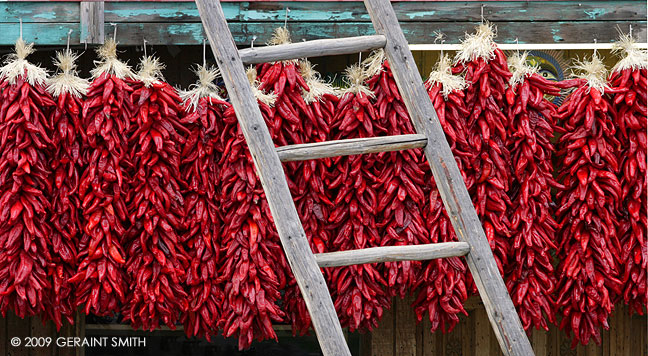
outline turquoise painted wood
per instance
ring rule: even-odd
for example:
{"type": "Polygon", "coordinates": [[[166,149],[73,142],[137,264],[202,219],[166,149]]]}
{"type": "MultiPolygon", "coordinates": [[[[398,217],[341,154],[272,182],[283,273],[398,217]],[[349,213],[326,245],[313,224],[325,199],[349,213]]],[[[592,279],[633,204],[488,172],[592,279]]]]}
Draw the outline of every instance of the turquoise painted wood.
{"type": "MultiPolygon", "coordinates": [[[[635,35],[646,40],[646,7],[644,1],[590,1],[567,1],[505,1],[485,2],[484,16],[498,26],[498,43],[514,43],[516,37],[520,43],[591,43],[595,37],[601,43],[614,41],[617,36],[615,26],[625,29],[632,23],[635,35]]],[[[247,46],[255,34],[258,38],[256,43],[266,42],[275,27],[283,25],[286,5],[291,9],[287,23],[295,41],[363,35],[373,33],[366,10],[361,2],[265,2],[225,2],[223,7],[237,44],[247,46]]],[[[203,43],[203,32],[194,2],[105,2],[106,36],[112,36],[111,22],[118,23],[118,40],[123,45],[140,45],[144,36],[150,44],[194,45],[203,43]]],[[[71,44],[80,44],[79,2],[0,2],[0,45],[12,45],[19,32],[18,20],[23,19],[23,37],[40,45],[64,45],[70,28],[74,31],[71,44]]],[[[479,19],[481,2],[406,1],[393,4],[409,43],[434,43],[434,31],[441,31],[447,35],[447,43],[456,43],[467,32],[472,32],[479,19]]]]}
{"type": "MultiPolygon", "coordinates": [[[[441,1],[394,2],[394,9],[400,21],[430,21],[435,22],[458,21],[480,21],[481,4],[485,5],[484,14],[489,21],[520,21],[524,22],[545,21],[621,21],[646,19],[646,11],[645,2],[637,1],[537,1],[533,2],[513,1],[469,2],[441,1]]],[[[362,2],[228,2],[222,4],[228,21],[283,21],[285,17],[285,8],[290,7],[288,22],[314,21],[321,22],[341,21],[356,22],[371,22],[362,2]]],[[[114,2],[110,2],[106,5],[106,22],[200,22],[195,4],[190,3],[114,2]]]]}

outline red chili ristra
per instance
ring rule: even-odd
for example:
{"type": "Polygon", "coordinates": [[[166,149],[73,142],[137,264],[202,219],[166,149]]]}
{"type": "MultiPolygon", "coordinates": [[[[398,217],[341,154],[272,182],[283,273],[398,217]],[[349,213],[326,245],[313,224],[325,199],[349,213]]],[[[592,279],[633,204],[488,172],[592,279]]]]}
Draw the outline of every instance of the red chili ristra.
{"type": "Polygon", "coordinates": [[[619,232],[622,246],[620,258],[622,281],[624,285],[622,296],[625,303],[629,305],[632,312],[643,315],[648,304],[647,272],[648,268],[647,225],[647,201],[646,161],[647,139],[646,135],[647,123],[647,70],[648,64],[646,52],[636,48],[633,39],[629,36],[622,36],[617,49],[624,56],[613,69],[608,82],[613,87],[605,92],[610,94],[613,108],[616,113],[615,122],[617,129],[616,136],[620,143],[620,170],[618,175],[622,191],[620,211],[621,215],[619,232]]]}
{"type": "Polygon", "coordinates": [[[579,341],[586,345],[591,338],[600,343],[600,327],[609,328],[607,319],[613,308],[613,295],[621,293],[620,268],[618,259],[622,254],[618,238],[619,224],[616,213],[622,202],[622,189],[616,174],[619,170],[618,148],[619,142],[615,136],[616,128],[612,104],[602,93],[605,86],[605,68],[598,57],[594,56],[591,61],[579,64],[588,80],[576,80],[578,86],[569,96],[559,109],[557,117],[565,132],[559,140],[559,155],[562,167],[558,176],[565,188],[557,193],[558,208],[556,214],[561,227],[558,237],[560,243],[557,254],[560,261],[558,268],[557,304],[562,315],[560,326],[569,336],[573,332],[573,348],[579,341]]]}
{"type": "MultiPolygon", "coordinates": [[[[404,151],[379,153],[371,172],[377,178],[372,187],[377,193],[378,203],[376,213],[379,221],[377,225],[381,246],[407,245],[420,244],[428,238],[421,213],[425,202],[422,186],[425,186],[424,171],[421,164],[426,162],[421,149],[404,151]]],[[[378,108],[377,119],[374,123],[376,136],[410,134],[415,132],[388,63],[385,59],[384,50],[378,50],[364,62],[369,78],[366,83],[375,96],[371,103],[378,108]]],[[[405,261],[401,262],[387,262],[379,267],[384,270],[383,275],[388,283],[389,291],[392,296],[399,295],[402,299],[417,282],[417,276],[421,267],[421,261],[405,261]]]]}
{"type": "Polygon", "coordinates": [[[186,244],[190,262],[185,281],[187,288],[189,302],[188,309],[183,311],[182,320],[186,336],[202,336],[210,340],[218,331],[217,325],[222,314],[221,307],[224,299],[223,284],[219,278],[219,266],[224,263],[221,244],[223,219],[217,203],[220,188],[218,181],[220,168],[218,164],[225,140],[221,137],[224,125],[223,118],[224,112],[231,106],[218,95],[219,88],[213,83],[218,75],[217,69],[201,66],[196,69],[199,80],[190,91],[181,93],[184,102],[185,114],[182,121],[190,130],[181,154],[182,161],[180,170],[181,178],[188,185],[185,192],[184,219],[182,240],[186,244]]]}
{"type": "Polygon", "coordinates": [[[77,263],[77,248],[82,226],[79,211],[81,204],[77,190],[79,185],[82,168],[81,152],[85,147],[85,132],[81,122],[82,98],[86,93],[89,83],[77,76],[75,61],[78,56],[69,50],[57,53],[55,63],[60,72],[49,81],[48,90],[56,101],[56,105],[50,115],[50,121],[54,129],[52,138],[55,148],[49,163],[49,169],[54,174],[52,200],[52,227],[53,263],[49,270],[53,285],[51,300],[53,304],[46,309],[47,317],[53,320],[58,330],[61,326],[64,317],[70,324],[74,324],[75,304],[74,287],[68,280],[76,273],[77,263]]]}
{"type": "Polygon", "coordinates": [[[144,57],[141,62],[131,99],[135,106],[134,114],[131,118],[131,129],[128,134],[129,160],[133,165],[127,198],[127,209],[131,223],[124,245],[127,251],[126,268],[131,283],[122,312],[125,321],[129,321],[134,328],[141,327],[146,330],[156,330],[162,323],[174,330],[181,312],[188,308],[188,299],[183,285],[190,258],[178,234],[184,217],[184,199],[180,191],[185,184],[180,178],[180,146],[185,143],[184,137],[188,132],[180,122],[181,100],[173,87],[163,81],[161,73],[162,66],[155,57],[144,57]]]}
{"type": "Polygon", "coordinates": [[[554,219],[554,205],[551,195],[551,188],[565,188],[554,180],[553,175],[552,156],[555,150],[553,143],[556,109],[554,104],[545,99],[545,95],[560,96],[560,89],[537,73],[537,69],[526,64],[526,53],[513,55],[508,59],[513,75],[506,93],[507,103],[507,115],[510,121],[507,127],[508,135],[506,144],[511,153],[511,163],[513,167],[513,183],[509,195],[513,203],[511,209],[508,213],[513,234],[512,252],[510,256],[513,261],[505,272],[506,285],[522,322],[523,327],[528,331],[532,327],[548,330],[547,321],[554,324],[556,310],[553,294],[556,284],[551,251],[555,249],[556,231],[560,226],[554,219]]]}
{"type": "MultiPolygon", "coordinates": [[[[378,231],[377,221],[378,195],[371,183],[377,178],[371,173],[379,157],[375,154],[338,157],[333,159],[333,168],[326,180],[329,189],[335,189],[334,207],[329,217],[330,228],[334,229],[334,234],[329,246],[329,251],[337,251],[379,246],[382,238],[378,231]]],[[[391,299],[378,264],[364,264],[352,266],[326,269],[325,273],[329,281],[335,306],[342,325],[352,330],[360,329],[369,330],[376,326],[384,310],[391,307],[391,299]]],[[[335,130],[333,139],[343,139],[375,136],[374,124],[378,119],[370,100],[373,95],[363,82],[366,78],[362,67],[355,65],[347,69],[347,79],[350,85],[338,103],[337,112],[332,126],[335,130]]]]}
{"type": "MultiPolygon", "coordinates": [[[[328,227],[328,217],[333,206],[332,193],[326,186],[324,180],[328,175],[332,162],[330,158],[299,162],[294,171],[290,166],[286,166],[286,173],[293,184],[291,191],[295,204],[313,253],[320,253],[328,251],[328,245],[332,239],[332,232],[328,227]]],[[[310,63],[302,60],[299,64],[299,74],[305,82],[308,90],[296,86],[297,92],[289,87],[284,89],[283,95],[301,95],[306,105],[307,110],[300,110],[300,118],[301,124],[296,127],[298,135],[302,136],[305,142],[319,142],[329,140],[330,126],[335,115],[335,106],[338,100],[335,90],[330,84],[322,82],[310,63]]],[[[311,324],[310,316],[296,281],[292,274],[283,295],[282,306],[292,324],[293,335],[306,335],[311,324]]],[[[280,95],[277,100],[283,100],[280,95]]],[[[296,102],[300,99],[291,99],[296,102]]]]}
{"type": "MultiPolygon", "coordinates": [[[[506,107],[505,95],[506,85],[511,76],[504,53],[492,42],[494,35],[489,24],[482,24],[477,29],[477,34],[468,35],[462,44],[463,48],[457,54],[458,63],[453,69],[453,73],[465,72],[465,79],[469,84],[465,91],[465,102],[470,114],[467,120],[470,134],[467,138],[469,144],[480,153],[471,157],[472,161],[470,165],[473,171],[466,175],[474,175],[476,180],[470,191],[478,215],[481,221],[501,274],[507,268],[510,251],[510,223],[506,215],[511,203],[507,194],[512,178],[510,163],[510,155],[506,145],[509,120],[501,110],[506,107]]],[[[472,290],[476,291],[473,285],[472,290]]]]}
{"type": "Polygon", "coordinates": [[[85,313],[106,316],[120,311],[127,292],[129,283],[124,266],[126,254],[123,248],[123,240],[130,223],[125,201],[130,180],[128,172],[134,167],[128,156],[126,134],[130,129],[130,120],[134,111],[130,96],[133,89],[128,82],[134,75],[128,66],[116,58],[116,43],[110,38],[98,51],[100,59],[96,68],[92,70],[93,79],[82,107],[82,126],[87,138],[88,148],[83,150],[82,161],[85,168],[82,174],[78,191],[83,224],[77,258],[79,262],[76,274],[67,281],[75,285],[76,306],[82,306],[85,313]]]}
{"type": "MultiPolygon", "coordinates": [[[[234,110],[231,106],[223,114],[224,127],[221,135],[224,145],[219,164],[221,168],[219,178],[220,192],[219,203],[223,219],[222,246],[225,262],[219,270],[224,287],[225,298],[222,307],[222,316],[219,324],[225,337],[237,335],[239,340],[239,349],[244,349],[250,346],[253,340],[277,339],[271,323],[284,321],[285,315],[277,303],[281,298],[280,292],[286,285],[288,265],[280,243],[262,187],[256,174],[254,165],[242,132],[236,118],[234,110]]],[[[254,90],[260,99],[259,106],[268,127],[272,126],[274,113],[269,104],[273,102],[273,96],[262,93],[255,85],[254,90]]]]}
{"type": "MultiPolygon", "coordinates": [[[[419,322],[427,311],[431,326],[430,332],[434,332],[440,328],[444,332],[453,330],[459,320],[459,313],[467,314],[462,305],[467,298],[467,269],[464,261],[458,257],[430,260],[424,262],[415,285],[417,292],[413,306],[419,322]]],[[[450,60],[445,56],[440,59],[437,69],[431,73],[425,85],[449,144],[468,187],[474,185],[474,176],[469,178],[465,175],[466,167],[470,165],[470,156],[476,154],[465,138],[469,135],[466,120],[469,114],[463,102],[465,82],[461,77],[452,75],[450,60]]],[[[445,209],[427,162],[423,161],[421,165],[426,174],[424,180],[425,202],[422,211],[427,237],[424,243],[451,242],[458,241],[445,209]]]]}
{"type": "Polygon", "coordinates": [[[48,112],[55,104],[45,87],[47,76],[45,70],[27,62],[25,57],[33,52],[32,44],[26,45],[21,38],[16,43],[16,53],[9,56],[7,62],[0,70],[0,97],[2,103],[0,114],[0,257],[0,310],[4,317],[9,309],[22,319],[42,313],[51,305],[52,285],[48,275],[48,267],[53,263],[50,252],[52,247],[50,214],[51,206],[49,201],[52,189],[47,158],[53,149],[52,134],[53,128],[48,121],[48,112]]]}

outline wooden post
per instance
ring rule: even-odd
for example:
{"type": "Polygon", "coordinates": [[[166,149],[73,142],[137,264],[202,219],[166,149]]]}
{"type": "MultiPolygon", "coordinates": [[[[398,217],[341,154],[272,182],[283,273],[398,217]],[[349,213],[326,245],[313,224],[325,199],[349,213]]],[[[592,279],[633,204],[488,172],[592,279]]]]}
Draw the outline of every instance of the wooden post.
{"type": "Polygon", "coordinates": [[[377,33],[385,35],[387,39],[385,53],[393,74],[417,133],[426,135],[428,140],[424,151],[445,206],[459,240],[467,242],[472,246],[466,259],[471,272],[502,350],[506,356],[528,356],[534,354],[497,267],[492,252],[457,165],[431,101],[424,87],[415,63],[390,2],[386,0],[364,0],[377,33]]]}
{"type": "Polygon", "coordinates": [[[229,95],[248,146],[267,199],[284,251],[302,293],[324,356],[350,356],[350,352],[343,333],[327,286],[310,247],[290,193],[283,169],[272,140],[248,81],[243,65],[225,18],[220,1],[208,0],[196,0],[197,5],[205,31],[218,64],[229,95]]]}
{"type": "Polygon", "coordinates": [[[81,28],[80,35],[80,42],[88,44],[104,44],[104,1],[84,1],[80,3],[80,24],[81,28]]]}

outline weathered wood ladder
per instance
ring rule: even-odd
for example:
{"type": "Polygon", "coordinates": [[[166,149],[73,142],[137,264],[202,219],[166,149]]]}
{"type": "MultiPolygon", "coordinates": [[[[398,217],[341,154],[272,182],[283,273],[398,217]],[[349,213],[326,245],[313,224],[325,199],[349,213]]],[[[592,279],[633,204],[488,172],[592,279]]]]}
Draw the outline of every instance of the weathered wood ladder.
{"type": "Polygon", "coordinates": [[[533,355],[532,349],[498,270],[486,237],[432,104],[424,88],[415,63],[390,2],[386,0],[364,0],[365,5],[371,17],[377,35],[338,39],[330,39],[241,50],[237,50],[219,0],[196,0],[203,24],[253,159],[267,198],[282,245],[308,308],[323,354],[327,356],[350,355],[333,303],[320,268],[389,261],[421,260],[465,255],[469,267],[504,355],[519,356],[533,355]],[[410,246],[381,247],[317,254],[312,253],[288,188],[281,162],[407,149],[423,148],[449,216],[460,242],[410,246]],[[247,79],[243,63],[249,64],[309,57],[354,53],[383,47],[402,97],[418,134],[293,145],[275,148],[247,79]]]}

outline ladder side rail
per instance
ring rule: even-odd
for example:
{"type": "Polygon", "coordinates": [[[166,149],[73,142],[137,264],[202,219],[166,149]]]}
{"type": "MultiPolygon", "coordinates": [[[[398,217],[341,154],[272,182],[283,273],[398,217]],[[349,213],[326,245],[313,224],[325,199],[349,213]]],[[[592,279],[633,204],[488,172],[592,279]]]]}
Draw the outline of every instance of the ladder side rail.
{"type": "Polygon", "coordinates": [[[377,33],[386,35],[387,39],[385,54],[417,133],[427,135],[428,142],[424,151],[445,206],[459,240],[468,242],[471,247],[466,259],[486,309],[490,321],[503,353],[508,356],[528,356],[534,354],[532,349],[496,264],[483,229],[450,148],[448,144],[432,103],[424,87],[414,60],[390,2],[386,0],[364,0],[377,33]]]}
{"type": "Polygon", "coordinates": [[[310,314],[323,354],[327,356],[351,356],[330,295],[326,283],[309,245],[291,196],[282,166],[244,71],[244,67],[227,24],[220,2],[212,0],[196,0],[201,19],[217,62],[219,66],[233,106],[247,143],[266,196],[285,254],[299,286],[310,314]]]}

